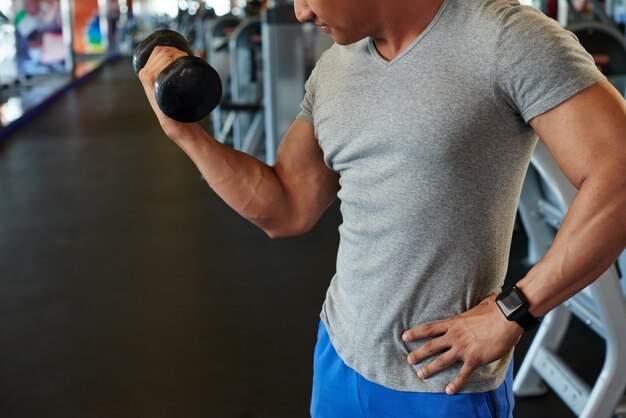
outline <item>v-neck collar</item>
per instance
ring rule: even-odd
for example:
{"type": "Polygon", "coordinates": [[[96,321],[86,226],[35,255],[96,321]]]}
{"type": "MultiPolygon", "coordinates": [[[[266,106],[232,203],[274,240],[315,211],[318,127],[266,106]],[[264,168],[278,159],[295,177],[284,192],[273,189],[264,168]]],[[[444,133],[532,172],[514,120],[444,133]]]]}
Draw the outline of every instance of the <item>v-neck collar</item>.
{"type": "Polygon", "coordinates": [[[398,54],[395,58],[390,61],[386,60],[378,51],[372,37],[368,37],[368,46],[371,53],[378,61],[388,67],[391,66],[400,60],[405,56],[422,41],[437,24],[447,7],[449,0],[444,0],[438,11],[429,24],[418,36],[414,41],[398,54]]]}

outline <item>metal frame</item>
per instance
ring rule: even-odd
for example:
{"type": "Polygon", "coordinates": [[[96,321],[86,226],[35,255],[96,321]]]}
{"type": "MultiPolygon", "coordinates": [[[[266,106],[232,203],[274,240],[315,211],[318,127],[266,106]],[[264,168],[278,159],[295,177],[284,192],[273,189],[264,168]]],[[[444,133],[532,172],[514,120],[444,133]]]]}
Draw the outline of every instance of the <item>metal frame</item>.
{"type": "MultiPolygon", "coordinates": [[[[531,396],[545,393],[547,383],[578,417],[591,418],[609,418],[615,414],[626,387],[626,286],[619,276],[626,271],[626,251],[620,257],[616,265],[612,266],[591,285],[546,315],[530,347],[514,381],[513,390],[517,396],[531,396]],[[603,367],[594,385],[590,388],[557,354],[573,313],[606,341],[606,353],[603,367]]],[[[529,253],[532,261],[536,262],[546,252],[576,193],[575,189],[560,170],[543,144],[539,142],[531,160],[531,164],[522,191],[520,206],[520,216],[529,238],[529,253]]]]}
{"type": "MultiPolygon", "coordinates": [[[[230,101],[230,87],[231,89],[230,76],[229,37],[224,34],[224,28],[233,28],[240,24],[241,19],[231,14],[207,20],[204,24],[204,40],[207,61],[218,73],[222,81],[223,101],[230,101]]],[[[212,128],[214,136],[219,136],[219,134],[226,125],[228,115],[218,106],[211,114],[212,128]]]]}
{"type": "MultiPolygon", "coordinates": [[[[245,18],[234,32],[229,44],[229,52],[231,76],[231,98],[235,105],[261,104],[263,95],[263,82],[261,73],[252,75],[250,71],[250,67],[260,68],[251,61],[255,58],[253,52],[258,54],[257,58],[261,58],[261,50],[256,51],[251,38],[256,35],[261,36],[261,24],[259,18],[245,18]]],[[[232,128],[233,148],[255,156],[262,141],[263,130],[262,117],[262,110],[252,112],[248,111],[232,110],[235,114],[232,128]]],[[[221,134],[219,139],[224,140],[226,136],[221,134]]]]}
{"type": "Polygon", "coordinates": [[[265,159],[268,164],[274,164],[280,142],[299,113],[305,84],[317,61],[323,52],[333,44],[332,38],[317,28],[312,22],[302,23],[297,20],[293,6],[284,2],[279,3],[283,3],[267,10],[263,15],[262,31],[263,43],[264,83],[265,141],[265,159]]]}
{"type": "Polygon", "coordinates": [[[304,33],[302,24],[296,20],[293,6],[286,4],[269,9],[264,13],[262,27],[264,67],[263,75],[264,79],[265,138],[265,160],[269,165],[275,162],[277,150],[280,142],[299,112],[299,106],[303,96],[306,79],[306,67],[304,46],[304,33]]]}
{"type": "MultiPolygon", "coordinates": [[[[213,128],[216,139],[224,144],[231,138],[233,148],[247,153],[256,157],[263,139],[263,112],[262,108],[263,88],[263,80],[261,68],[262,50],[253,38],[261,35],[260,18],[246,18],[239,23],[228,42],[228,72],[230,76],[229,82],[222,78],[222,83],[226,81],[225,98],[217,109],[213,111],[213,128]],[[252,74],[250,69],[255,69],[257,73],[252,74]],[[260,62],[253,62],[253,60],[257,58],[260,62]],[[227,102],[229,97],[232,102],[227,102]]],[[[209,49],[213,48],[212,41],[209,41],[209,49]]],[[[209,56],[209,62],[214,59],[209,56]]]]}

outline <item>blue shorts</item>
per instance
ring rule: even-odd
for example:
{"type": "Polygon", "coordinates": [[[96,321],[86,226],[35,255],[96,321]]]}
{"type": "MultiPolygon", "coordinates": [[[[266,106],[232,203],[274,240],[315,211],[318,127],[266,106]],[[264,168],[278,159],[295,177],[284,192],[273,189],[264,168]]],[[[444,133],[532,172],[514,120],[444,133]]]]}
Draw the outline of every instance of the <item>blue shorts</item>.
{"type": "Polygon", "coordinates": [[[389,389],[367,380],[346,365],[337,354],[330,341],[324,324],[320,321],[318,336],[314,357],[314,374],[311,407],[310,413],[313,418],[471,418],[511,418],[514,404],[512,389],[512,363],[509,368],[505,380],[501,386],[492,391],[477,393],[462,393],[458,394],[405,392],[389,389]]]}

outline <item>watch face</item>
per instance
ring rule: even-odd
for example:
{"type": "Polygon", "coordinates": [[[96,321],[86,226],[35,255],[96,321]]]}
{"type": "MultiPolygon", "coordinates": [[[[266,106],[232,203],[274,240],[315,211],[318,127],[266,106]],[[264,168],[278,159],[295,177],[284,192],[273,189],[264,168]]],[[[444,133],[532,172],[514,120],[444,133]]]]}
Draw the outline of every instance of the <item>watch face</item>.
{"type": "Polygon", "coordinates": [[[502,293],[498,299],[498,303],[500,306],[504,314],[507,318],[509,317],[525,305],[525,302],[519,294],[514,288],[509,288],[502,293]]]}

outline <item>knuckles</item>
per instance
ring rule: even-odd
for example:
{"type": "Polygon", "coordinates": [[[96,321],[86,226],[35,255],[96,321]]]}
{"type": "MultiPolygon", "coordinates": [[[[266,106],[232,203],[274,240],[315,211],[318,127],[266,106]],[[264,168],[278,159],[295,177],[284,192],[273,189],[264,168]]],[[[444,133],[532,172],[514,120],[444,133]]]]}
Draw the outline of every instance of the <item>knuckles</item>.
{"type": "Polygon", "coordinates": [[[473,355],[468,355],[465,359],[464,361],[465,365],[472,369],[472,370],[477,368],[481,365],[481,361],[480,357],[473,355]]]}
{"type": "Polygon", "coordinates": [[[434,350],[433,344],[431,339],[431,341],[429,341],[424,344],[423,343],[422,349],[426,355],[432,355],[434,350]]]}
{"type": "Polygon", "coordinates": [[[421,330],[425,336],[430,336],[433,331],[433,324],[425,324],[421,326],[421,330]]]}
{"type": "Polygon", "coordinates": [[[443,358],[439,357],[436,361],[435,359],[435,367],[439,369],[443,369],[447,367],[448,366],[447,361],[443,358]]]}
{"type": "Polygon", "coordinates": [[[154,48],[145,66],[139,71],[138,76],[141,82],[154,84],[160,72],[172,62],[179,58],[188,55],[184,52],[173,47],[157,45],[154,48]]]}
{"type": "Polygon", "coordinates": [[[152,53],[149,59],[155,58],[168,60],[172,61],[182,56],[186,56],[186,53],[174,47],[158,45],[154,48],[152,53]]]}
{"type": "Polygon", "coordinates": [[[154,83],[156,79],[156,75],[153,74],[155,73],[150,72],[147,66],[142,69],[138,72],[138,77],[141,83],[150,85],[154,84],[154,83]]]}

